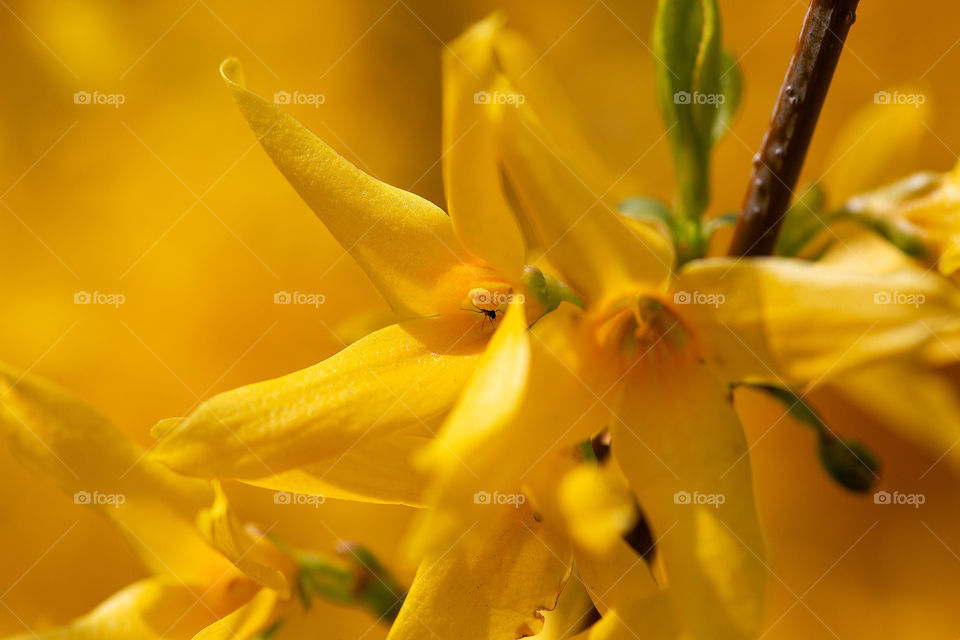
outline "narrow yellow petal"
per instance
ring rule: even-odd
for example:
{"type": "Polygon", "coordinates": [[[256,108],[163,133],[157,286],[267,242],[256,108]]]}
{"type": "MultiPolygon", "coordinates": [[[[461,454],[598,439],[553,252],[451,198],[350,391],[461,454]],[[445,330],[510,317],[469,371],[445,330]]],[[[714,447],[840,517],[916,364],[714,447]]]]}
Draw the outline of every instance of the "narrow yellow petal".
{"type": "Polygon", "coordinates": [[[571,561],[569,549],[560,535],[536,519],[528,504],[517,507],[488,505],[488,509],[497,510],[496,524],[477,552],[459,542],[426,558],[421,565],[401,610],[388,635],[388,640],[420,640],[424,638],[457,638],[463,640],[493,640],[525,637],[539,633],[543,623],[542,611],[553,609],[569,574],[571,561]]]}
{"type": "Polygon", "coordinates": [[[376,331],[315,366],[283,377],[242,387],[213,397],[167,431],[152,452],[153,457],[186,474],[213,478],[260,479],[302,466],[334,459],[370,437],[379,437],[417,426],[430,435],[425,425],[447,413],[469,377],[491,332],[480,329],[473,313],[459,312],[454,316],[408,321],[376,331]]]}
{"type": "Polygon", "coordinates": [[[745,439],[725,386],[690,354],[662,345],[650,351],[629,375],[612,435],[612,451],[629,480],[650,525],[669,585],[668,593],[678,620],[693,637],[712,640],[756,638],[761,618],[766,577],[763,561],[764,547],[754,503],[752,480],[745,439]]]}
{"type": "Polygon", "coordinates": [[[232,610],[227,603],[217,602],[205,595],[201,587],[192,588],[174,580],[157,578],[151,578],[134,583],[116,593],[89,613],[62,627],[37,633],[29,632],[8,640],[157,640],[190,638],[208,626],[215,623],[220,615],[228,615],[232,610]]]}
{"type": "Polygon", "coordinates": [[[576,543],[594,553],[600,554],[621,541],[621,536],[628,531],[635,522],[637,514],[633,497],[628,487],[617,481],[615,468],[610,466],[579,465],[567,473],[561,480],[559,486],[559,502],[566,518],[569,531],[576,543]]]}
{"type": "Polygon", "coordinates": [[[498,35],[495,41],[496,58],[502,72],[515,92],[523,98],[523,104],[528,105],[539,117],[545,128],[562,148],[577,161],[576,168],[588,184],[613,183],[602,156],[587,140],[583,134],[586,125],[583,116],[596,113],[596,105],[591,102],[589,94],[568,92],[558,83],[556,75],[544,58],[545,52],[537,51],[521,33],[505,28],[498,35]]]}
{"type": "Polygon", "coordinates": [[[672,244],[649,227],[627,225],[606,200],[606,192],[600,187],[589,184],[587,174],[578,170],[578,162],[556,143],[527,105],[504,110],[501,140],[506,172],[531,222],[547,259],[562,272],[564,280],[593,302],[599,303],[641,291],[653,292],[661,289],[670,276],[674,260],[672,244]]]}
{"type": "MultiPolygon", "coordinates": [[[[274,476],[244,481],[250,484],[286,493],[365,502],[420,506],[428,476],[413,463],[414,455],[432,442],[433,438],[414,434],[397,433],[382,437],[367,437],[338,457],[282,472],[274,476]]],[[[286,496],[280,495],[277,499],[284,500],[286,496]]]]}
{"type": "Polygon", "coordinates": [[[204,629],[194,636],[193,640],[251,640],[258,637],[271,623],[275,618],[281,605],[278,600],[277,594],[269,589],[262,589],[255,597],[238,609],[204,629]]]}
{"type": "Polygon", "coordinates": [[[823,165],[829,169],[822,181],[826,187],[828,197],[833,205],[840,206],[853,195],[870,190],[899,178],[916,169],[916,156],[923,139],[929,133],[923,122],[930,118],[931,104],[884,101],[882,96],[906,95],[915,96],[921,94],[907,87],[899,87],[888,91],[878,92],[877,99],[863,107],[853,115],[834,139],[823,165]]]}
{"type": "Polygon", "coordinates": [[[291,590],[287,576],[296,573],[292,563],[283,555],[264,534],[244,527],[232,510],[219,482],[215,482],[215,500],[213,505],[198,515],[198,527],[209,543],[233,562],[238,568],[260,585],[269,589],[285,599],[290,598],[291,590]]]}
{"type": "Polygon", "coordinates": [[[486,496],[495,501],[497,495],[516,496],[525,487],[538,464],[555,451],[574,451],[576,444],[600,430],[609,413],[590,384],[598,384],[592,367],[602,368],[603,358],[580,349],[576,341],[577,313],[558,310],[544,318],[529,332],[522,304],[516,302],[507,313],[476,370],[443,427],[436,442],[426,449],[421,459],[433,478],[426,498],[433,508],[425,515],[413,548],[426,549],[452,541],[482,517],[488,507],[476,496],[486,496]]]}
{"type": "Polygon", "coordinates": [[[206,544],[195,527],[196,514],[213,501],[213,495],[208,482],[180,476],[145,456],[144,451],[93,409],[56,386],[31,376],[22,377],[0,364],[0,429],[6,436],[14,455],[34,471],[52,477],[64,491],[73,494],[76,504],[95,506],[115,522],[148,567],[157,574],[174,575],[187,582],[205,581],[221,574],[231,565],[206,544]]]}
{"type": "Polygon", "coordinates": [[[496,135],[502,110],[510,107],[500,103],[496,87],[497,73],[493,46],[503,24],[502,14],[495,14],[473,26],[455,40],[443,52],[443,171],[448,207],[455,232],[462,245],[476,257],[494,268],[507,279],[514,282],[519,280],[524,263],[525,249],[520,229],[506,198],[501,179],[496,135]]]}
{"type": "Polygon", "coordinates": [[[388,185],[360,171],[279,107],[245,88],[242,68],[236,59],[230,58],[222,63],[221,72],[245,118],[278,168],[339,242],[358,262],[394,309],[413,315],[426,315],[456,309],[469,287],[467,281],[490,278],[489,273],[465,261],[466,256],[455,235],[448,216],[436,206],[419,196],[388,185]]]}
{"type": "Polygon", "coordinates": [[[893,430],[906,440],[924,447],[937,459],[942,459],[960,470],[960,401],[953,386],[946,377],[917,363],[902,359],[894,361],[877,363],[847,372],[832,380],[830,387],[893,430]]]}
{"type": "Polygon", "coordinates": [[[785,259],[737,260],[717,258],[689,263],[674,286],[674,310],[695,337],[703,355],[731,380],[757,379],[777,383],[799,384],[825,380],[852,366],[898,354],[908,353],[957,333],[960,298],[954,286],[936,274],[913,268],[877,275],[864,270],[785,259]]]}

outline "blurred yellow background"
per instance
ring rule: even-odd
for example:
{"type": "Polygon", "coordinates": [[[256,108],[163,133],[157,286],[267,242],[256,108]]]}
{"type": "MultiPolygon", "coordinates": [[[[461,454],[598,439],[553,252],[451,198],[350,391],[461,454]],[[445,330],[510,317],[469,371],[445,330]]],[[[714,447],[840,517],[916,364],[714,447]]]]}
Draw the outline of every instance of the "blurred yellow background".
{"type": "MultiPolygon", "coordinates": [[[[261,152],[217,76],[217,64],[230,54],[245,62],[249,87],[267,96],[281,90],[324,95],[323,105],[291,105],[290,111],[357,165],[384,180],[443,204],[440,164],[440,51],[465,27],[497,7],[541,50],[582,112],[586,134],[621,180],[614,193],[670,196],[670,158],[654,102],[649,38],[654,2],[629,0],[478,1],[398,0],[243,2],[204,0],[156,3],[3,0],[0,4],[0,329],[0,360],[53,379],[97,407],[145,446],[154,421],[186,412],[213,393],[305,367],[327,356],[388,315],[385,303],[261,152]],[[276,291],[324,294],[321,307],[274,305],[276,291]],[[77,291],[123,294],[121,307],[73,304],[77,291]],[[124,95],[122,106],[74,103],[77,91],[124,95]]],[[[832,142],[848,118],[882,89],[911,85],[932,107],[915,154],[903,153],[882,178],[892,178],[915,168],[950,168],[960,147],[960,121],[951,115],[960,96],[958,8],[945,0],[917,3],[871,0],[862,4],[814,140],[805,178],[830,177],[832,142]]],[[[62,622],[88,609],[142,572],[107,524],[10,460],[0,446],[0,526],[5,540],[0,563],[0,634],[40,621],[62,622]]],[[[841,637],[867,637],[866,628],[903,638],[901,627],[924,630],[913,637],[957,637],[960,619],[938,600],[960,585],[960,532],[935,500],[927,512],[941,541],[917,525],[908,531],[892,516],[867,535],[880,541],[840,560],[808,596],[811,613],[799,604],[770,630],[769,638],[830,637],[820,618],[841,637]]],[[[757,451],[761,502],[771,538],[773,569],[789,588],[774,579],[771,623],[826,570],[871,523],[874,511],[856,521],[851,499],[818,478],[806,432],[784,421],[757,451]]],[[[722,1],[726,42],[740,59],[745,82],[743,109],[721,146],[715,164],[714,212],[736,209],[806,7],[800,0],[722,1]]],[[[396,540],[408,515],[401,509],[330,505],[323,515],[338,536],[362,538],[379,522],[375,539],[396,540]]],[[[280,534],[306,542],[332,538],[308,515],[280,525],[280,534]]],[[[369,620],[357,612],[339,637],[354,637],[368,628],[369,620]]],[[[924,468],[933,461],[892,444],[885,449],[924,468]]],[[[249,496],[250,512],[270,517],[261,497],[249,496]]],[[[940,469],[942,487],[955,487],[955,477],[940,469]]]]}

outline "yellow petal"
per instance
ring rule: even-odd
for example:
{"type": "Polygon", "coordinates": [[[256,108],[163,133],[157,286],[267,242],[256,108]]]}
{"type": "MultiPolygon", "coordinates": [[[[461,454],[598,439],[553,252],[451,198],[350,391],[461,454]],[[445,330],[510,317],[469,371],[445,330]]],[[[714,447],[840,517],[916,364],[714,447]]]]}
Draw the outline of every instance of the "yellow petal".
{"type": "Polygon", "coordinates": [[[22,634],[9,640],[136,640],[189,639],[223,615],[227,615],[232,611],[230,603],[218,602],[215,594],[205,594],[202,588],[192,588],[168,578],[151,578],[134,583],[113,595],[89,613],[63,627],[43,632],[22,634]]]}
{"type": "MultiPolygon", "coordinates": [[[[367,437],[340,456],[263,478],[244,481],[250,484],[280,492],[354,501],[421,506],[423,490],[427,483],[427,475],[413,463],[414,455],[430,443],[433,438],[414,434],[399,433],[381,437],[367,437]]],[[[281,495],[277,499],[284,500],[285,496],[281,495]]]]}
{"type": "Polygon", "coordinates": [[[474,315],[460,311],[458,316],[408,321],[376,331],[328,359],[305,370],[217,395],[204,403],[193,414],[171,426],[152,452],[153,456],[185,474],[219,478],[256,479],[337,457],[369,437],[378,437],[420,425],[443,416],[449,410],[472,371],[490,333],[479,328],[474,315]]]}
{"type": "Polygon", "coordinates": [[[215,482],[215,500],[213,505],[198,515],[198,527],[209,543],[227,557],[244,573],[259,584],[275,592],[286,600],[290,595],[290,587],[287,577],[295,572],[292,562],[286,559],[278,549],[267,539],[265,534],[245,528],[231,508],[219,482],[215,482]]]}
{"type": "Polygon", "coordinates": [[[591,366],[602,367],[603,359],[578,350],[575,313],[559,310],[543,318],[532,331],[528,331],[522,304],[516,301],[508,311],[470,381],[444,425],[439,437],[424,453],[422,460],[433,476],[427,499],[434,507],[425,517],[413,547],[420,549],[450,541],[463,533],[488,510],[488,505],[476,500],[475,495],[486,495],[495,501],[498,493],[510,496],[520,493],[538,463],[555,451],[574,450],[576,444],[600,429],[608,413],[589,384],[596,380],[591,366]]]}
{"type": "Polygon", "coordinates": [[[593,602],[583,585],[573,574],[567,582],[561,593],[556,606],[553,610],[544,612],[544,624],[540,633],[536,636],[538,640],[562,640],[570,638],[578,631],[591,623],[595,614],[593,602]]]}
{"type": "Polygon", "coordinates": [[[455,232],[462,245],[475,256],[495,269],[510,281],[518,282],[524,264],[525,250],[521,232],[504,193],[499,165],[496,133],[503,108],[511,108],[499,103],[495,85],[497,77],[493,46],[504,21],[502,14],[495,14],[473,26],[451,43],[443,52],[443,171],[448,207],[455,232]]]}
{"type": "Polygon", "coordinates": [[[599,621],[589,629],[575,637],[575,640],[635,640],[640,637],[646,640],[673,640],[678,637],[674,623],[668,618],[664,617],[664,603],[659,596],[635,601],[616,609],[612,609],[599,621]]]}
{"type": "MultiPolygon", "coordinates": [[[[826,187],[828,197],[835,206],[841,205],[852,196],[890,182],[916,169],[916,153],[928,131],[923,122],[930,117],[930,105],[912,103],[874,100],[853,115],[833,141],[824,163],[828,170],[822,181],[826,187]]],[[[885,92],[891,97],[896,94],[918,95],[916,91],[904,86],[885,92]]],[[[877,95],[882,98],[883,91],[877,95]]]]}
{"type": "Polygon", "coordinates": [[[213,495],[208,482],[179,476],[146,456],[143,450],[89,406],[55,386],[31,376],[22,377],[0,365],[0,425],[15,456],[35,471],[51,477],[81,505],[94,505],[115,522],[148,567],[158,574],[174,575],[187,582],[209,580],[231,567],[229,563],[205,544],[195,527],[195,515],[212,501],[213,495]]]}
{"type": "Polygon", "coordinates": [[[592,301],[599,303],[633,293],[658,291],[670,276],[674,257],[671,243],[647,226],[628,226],[605,199],[607,194],[600,188],[587,183],[583,173],[577,170],[578,163],[556,144],[527,105],[504,110],[501,140],[506,172],[533,226],[547,259],[563,273],[563,279],[592,301]]]}
{"type": "Polygon", "coordinates": [[[825,380],[852,366],[914,350],[956,333],[959,297],[955,288],[940,276],[917,269],[906,269],[879,275],[857,269],[785,259],[739,260],[717,258],[689,263],[674,286],[674,310],[692,332],[703,355],[731,380],[755,379],[792,384],[825,380]]]}
{"type": "Polygon", "coordinates": [[[571,536],[578,545],[598,554],[619,543],[623,534],[630,530],[636,519],[637,514],[632,493],[615,477],[616,469],[610,466],[578,465],[562,478],[559,485],[559,503],[564,513],[571,536]]]}
{"type": "Polygon", "coordinates": [[[616,422],[612,431],[612,449],[647,516],[669,584],[668,594],[679,621],[693,637],[713,640],[756,638],[761,618],[766,577],[763,561],[764,546],[754,504],[752,480],[746,442],[725,387],[690,354],[662,345],[648,352],[628,377],[616,422]]]}
{"type": "Polygon", "coordinates": [[[909,441],[925,447],[938,460],[942,458],[960,469],[960,404],[955,389],[944,376],[911,361],[898,360],[873,364],[847,372],[831,381],[830,387],[909,441]]]}
{"type": "Polygon", "coordinates": [[[907,203],[907,205],[893,212],[896,217],[901,217],[907,222],[926,231],[939,254],[938,265],[939,271],[946,276],[952,276],[960,267],[960,162],[952,171],[946,174],[940,186],[929,194],[907,203]]]}
{"type": "Polygon", "coordinates": [[[506,29],[498,34],[495,43],[496,58],[503,74],[516,93],[523,97],[524,103],[535,113],[560,147],[566,150],[568,155],[576,159],[576,168],[588,184],[609,184],[613,182],[606,170],[602,157],[587,141],[582,133],[586,126],[583,120],[583,114],[596,114],[596,107],[585,94],[569,93],[557,82],[557,78],[544,58],[545,52],[536,51],[529,41],[516,31],[506,29]]]}
{"type": "Polygon", "coordinates": [[[469,288],[468,281],[489,278],[490,274],[464,261],[465,255],[444,212],[423,198],[381,182],[361,171],[342,157],[282,109],[245,88],[242,68],[236,59],[230,58],[222,63],[221,72],[245,118],[276,165],[339,242],[358,262],[394,309],[413,315],[426,315],[456,309],[469,288]]]}
{"type": "Polygon", "coordinates": [[[544,623],[541,611],[553,609],[569,574],[570,556],[560,535],[537,520],[527,504],[518,508],[487,506],[498,511],[496,524],[478,551],[468,551],[468,547],[459,542],[426,558],[421,565],[399,614],[388,635],[389,640],[409,640],[427,638],[488,640],[526,637],[538,633],[544,623]]]}
{"type": "Polygon", "coordinates": [[[204,629],[194,636],[193,640],[245,640],[257,638],[260,633],[267,629],[276,616],[279,604],[277,594],[269,589],[263,589],[247,603],[230,614],[204,629]]]}

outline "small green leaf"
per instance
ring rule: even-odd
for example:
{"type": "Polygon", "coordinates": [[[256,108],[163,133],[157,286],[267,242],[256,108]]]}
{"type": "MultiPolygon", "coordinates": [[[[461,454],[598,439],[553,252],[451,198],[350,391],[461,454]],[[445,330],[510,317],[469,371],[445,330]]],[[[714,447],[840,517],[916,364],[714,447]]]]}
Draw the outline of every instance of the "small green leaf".
{"type": "Polygon", "coordinates": [[[736,224],[738,217],[738,213],[734,212],[728,212],[710,219],[704,225],[705,234],[707,239],[711,238],[713,234],[719,230],[736,224]]]}
{"type": "Polygon", "coordinates": [[[719,92],[724,98],[717,108],[716,118],[713,123],[711,134],[711,142],[715,144],[725,135],[739,107],[742,90],[742,81],[740,69],[736,60],[728,50],[724,49],[721,54],[721,72],[719,78],[719,92]]]}
{"type": "Polygon", "coordinates": [[[813,428],[817,435],[818,456],[823,467],[834,481],[849,490],[860,493],[870,490],[878,479],[877,473],[880,467],[877,457],[863,444],[850,440],[840,438],[832,433],[817,413],[797,394],[791,390],[773,385],[761,384],[744,384],[744,386],[762,391],[773,397],[782,403],[796,420],[813,428]]]}
{"type": "MultiPolygon", "coordinates": [[[[740,76],[732,56],[722,50],[720,14],[716,0],[659,0],[654,30],[653,47],[657,62],[657,96],[673,150],[676,179],[676,208],[678,215],[689,220],[698,220],[709,204],[709,162],[713,144],[725,131],[739,102],[740,76]]],[[[692,245],[702,245],[699,234],[684,239],[692,245]]]]}
{"type": "Polygon", "coordinates": [[[878,478],[879,463],[875,455],[864,446],[858,442],[836,438],[828,435],[820,438],[818,449],[821,462],[832,478],[842,486],[854,492],[865,493],[873,488],[878,478]]]}
{"type": "Polygon", "coordinates": [[[619,213],[635,219],[643,221],[653,219],[662,221],[670,225],[671,223],[671,213],[666,204],[654,197],[633,196],[625,199],[619,202],[617,207],[619,213]]]}

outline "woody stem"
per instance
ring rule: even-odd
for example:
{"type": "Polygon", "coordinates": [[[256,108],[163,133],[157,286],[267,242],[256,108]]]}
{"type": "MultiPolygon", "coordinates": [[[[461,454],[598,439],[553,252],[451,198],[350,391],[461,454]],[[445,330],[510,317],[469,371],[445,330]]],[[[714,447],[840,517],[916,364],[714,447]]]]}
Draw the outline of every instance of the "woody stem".
{"type": "Polygon", "coordinates": [[[737,222],[730,251],[732,256],[750,256],[767,255],[773,252],[780,225],[790,203],[815,127],[849,30],[855,20],[855,11],[859,0],[811,0],[800,34],[759,152],[754,158],[752,174],[737,222]]]}

